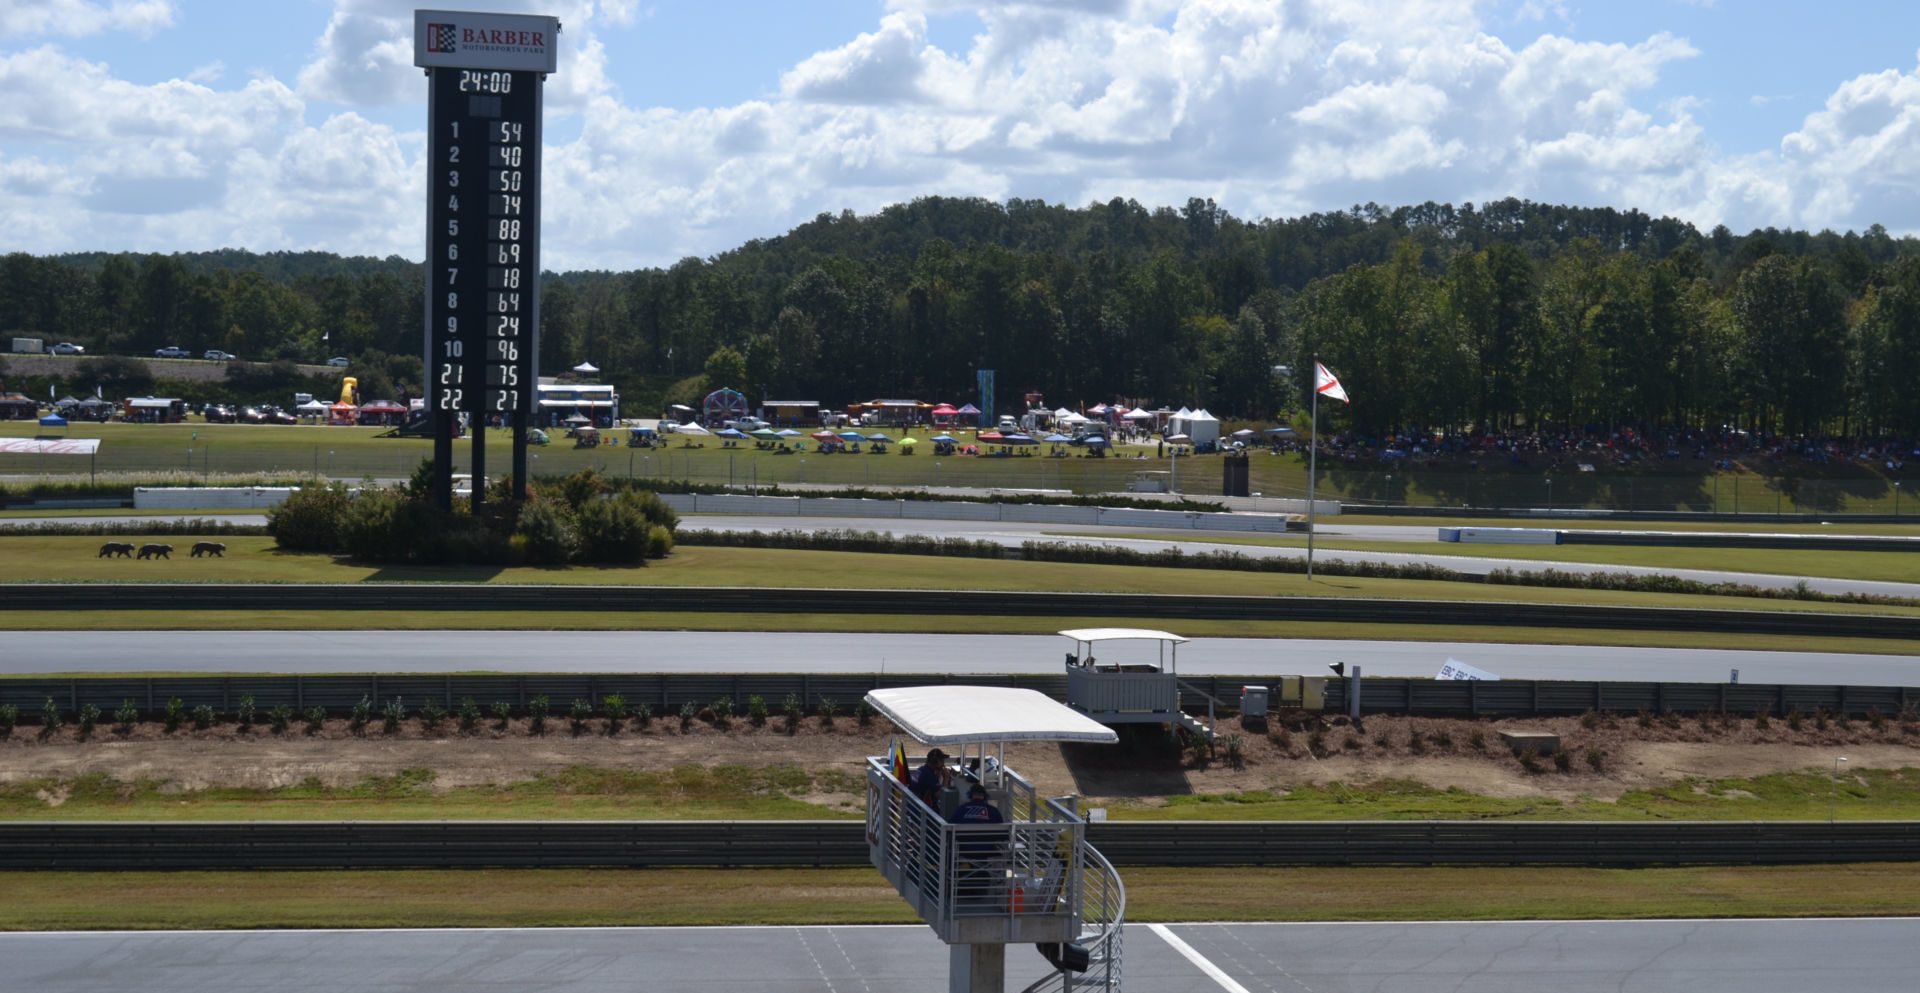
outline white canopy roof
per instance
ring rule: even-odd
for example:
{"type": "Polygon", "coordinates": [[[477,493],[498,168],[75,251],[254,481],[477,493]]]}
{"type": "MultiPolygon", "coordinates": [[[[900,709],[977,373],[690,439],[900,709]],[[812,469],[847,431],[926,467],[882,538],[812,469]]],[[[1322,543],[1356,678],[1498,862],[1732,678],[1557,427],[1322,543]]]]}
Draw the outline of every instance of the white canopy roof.
{"type": "Polygon", "coordinates": [[[1063,629],[1058,634],[1083,642],[1129,639],[1166,641],[1178,644],[1188,642],[1186,638],[1166,631],[1150,629],[1116,628],[1063,629]]]}
{"type": "Polygon", "coordinates": [[[932,746],[1017,741],[1064,741],[1116,743],[1117,733],[1035,690],[1002,687],[949,685],[877,689],[869,692],[865,699],[882,715],[918,741],[932,746]]]}
{"type": "Polygon", "coordinates": [[[1190,422],[1209,421],[1217,421],[1217,419],[1204,408],[1187,412],[1185,419],[1190,422]]]}
{"type": "Polygon", "coordinates": [[[707,435],[712,433],[707,429],[697,423],[689,422],[677,426],[676,431],[680,433],[694,435],[707,435]]]}
{"type": "Polygon", "coordinates": [[[295,410],[310,413],[325,413],[329,411],[330,405],[324,401],[316,400],[310,400],[299,405],[295,410]]]}

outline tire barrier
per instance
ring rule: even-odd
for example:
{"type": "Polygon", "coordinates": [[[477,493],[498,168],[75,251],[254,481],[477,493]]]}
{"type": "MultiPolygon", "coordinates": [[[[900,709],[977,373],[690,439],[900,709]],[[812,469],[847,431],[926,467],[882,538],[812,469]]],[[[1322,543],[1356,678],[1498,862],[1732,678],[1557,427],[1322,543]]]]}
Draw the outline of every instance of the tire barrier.
{"type": "MultiPolygon", "coordinates": [[[[0,870],[86,870],[677,867],[848,867],[869,863],[860,821],[442,822],[67,822],[0,823],[0,870]]],[[[1363,822],[1105,822],[1089,825],[1088,837],[1116,866],[1519,865],[1643,866],[1689,864],[1798,864],[1920,860],[1920,825],[1913,822],[1499,822],[1462,820],[1363,822]]]]}
{"type": "Polygon", "coordinates": [[[1850,637],[1920,639],[1920,616],[1604,606],[1515,602],[1389,601],[1334,598],[1042,592],[1011,596],[999,591],[932,591],[760,588],[572,587],[476,584],[8,584],[0,610],[161,610],[207,612],[259,610],[412,611],[553,611],[558,601],[574,611],[886,614],[891,615],[1093,617],[1175,620],[1221,620],[1616,629],[1831,637],[1837,627],[1850,637]]]}

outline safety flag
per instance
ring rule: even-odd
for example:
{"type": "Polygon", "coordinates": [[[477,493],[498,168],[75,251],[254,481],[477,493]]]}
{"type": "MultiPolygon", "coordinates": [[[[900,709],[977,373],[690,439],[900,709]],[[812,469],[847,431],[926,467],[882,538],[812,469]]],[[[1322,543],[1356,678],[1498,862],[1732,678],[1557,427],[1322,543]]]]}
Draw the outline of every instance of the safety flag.
{"type": "Polygon", "coordinates": [[[1317,393],[1332,398],[1337,399],[1344,403],[1350,403],[1349,398],[1339,381],[1324,365],[1316,361],[1316,372],[1315,389],[1317,393]]]}
{"type": "Polygon", "coordinates": [[[896,737],[893,742],[891,768],[892,774],[903,784],[908,783],[911,775],[908,762],[903,743],[896,737]]]}

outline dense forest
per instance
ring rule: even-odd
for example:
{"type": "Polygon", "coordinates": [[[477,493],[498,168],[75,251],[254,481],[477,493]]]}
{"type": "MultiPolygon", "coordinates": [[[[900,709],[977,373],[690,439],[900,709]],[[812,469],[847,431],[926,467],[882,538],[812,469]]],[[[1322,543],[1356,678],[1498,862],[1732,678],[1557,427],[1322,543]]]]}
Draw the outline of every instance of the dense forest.
{"type": "MultiPolygon", "coordinates": [[[[1483,205],[1368,206],[1289,219],[1243,221],[1204,199],[1151,210],[1127,199],[1075,208],[1045,203],[928,197],[865,216],[824,214],[784,235],[662,269],[547,274],[542,290],[541,369],[553,373],[590,360],[626,395],[630,414],[716,386],[836,404],[883,396],[971,400],[975,369],[996,368],[1001,401],[1032,390],[1057,407],[1112,400],[1207,407],[1222,415],[1264,419],[1304,403],[1304,376],[1277,382],[1268,370],[1277,363],[1304,370],[1315,353],[1339,374],[1356,402],[1335,415],[1359,431],[1477,426],[1495,430],[1669,425],[1854,436],[1920,435],[1920,243],[1874,227],[1863,234],[1762,230],[1740,235],[1640,213],[1507,201],[1483,205]]],[[[163,345],[224,349],[259,362],[351,356],[370,393],[419,387],[421,270],[407,260],[230,251],[170,255],[9,255],[0,260],[0,327],[105,353],[144,355],[163,345]]]]}

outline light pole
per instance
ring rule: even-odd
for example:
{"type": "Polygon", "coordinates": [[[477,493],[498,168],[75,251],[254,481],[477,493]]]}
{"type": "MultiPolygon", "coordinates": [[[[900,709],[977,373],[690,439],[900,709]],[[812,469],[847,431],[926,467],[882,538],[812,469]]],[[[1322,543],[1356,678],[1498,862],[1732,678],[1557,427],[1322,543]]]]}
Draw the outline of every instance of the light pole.
{"type": "Polygon", "coordinates": [[[329,479],[331,480],[334,476],[334,456],[335,452],[333,450],[329,450],[329,479]]]}
{"type": "Polygon", "coordinates": [[[1548,474],[1545,478],[1547,496],[1547,505],[1546,509],[1549,516],[1552,512],[1553,504],[1552,494],[1553,478],[1548,474]]]}
{"type": "Polygon", "coordinates": [[[1832,776],[1830,778],[1830,796],[1829,825],[1834,824],[1835,808],[1837,800],[1837,778],[1839,765],[1848,761],[1847,757],[1839,756],[1834,760],[1832,776]]]}
{"type": "Polygon", "coordinates": [[[1393,477],[1391,473],[1385,474],[1383,489],[1383,505],[1390,507],[1392,502],[1391,499],[1391,484],[1393,477]]]}
{"type": "Polygon", "coordinates": [[[1901,482],[1896,480],[1892,483],[1895,498],[1894,505],[1894,515],[1898,518],[1900,511],[1900,498],[1901,482]]]}

